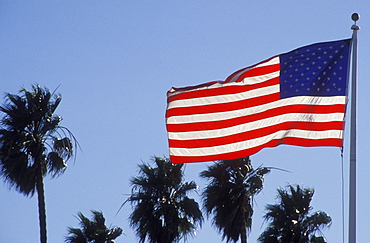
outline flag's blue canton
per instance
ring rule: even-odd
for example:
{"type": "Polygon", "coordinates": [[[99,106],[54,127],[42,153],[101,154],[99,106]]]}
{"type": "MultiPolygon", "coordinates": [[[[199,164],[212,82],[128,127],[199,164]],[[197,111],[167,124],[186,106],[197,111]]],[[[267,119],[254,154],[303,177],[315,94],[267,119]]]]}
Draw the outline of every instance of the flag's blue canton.
{"type": "Polygon", "coordinates": [[[299,48],[288,53],[280,55],[280,98],[286,98],[296,96],[327,96],[346,95],[348,63],[350,40],[340,40],[331,42],[319,43],[299,48]]]}

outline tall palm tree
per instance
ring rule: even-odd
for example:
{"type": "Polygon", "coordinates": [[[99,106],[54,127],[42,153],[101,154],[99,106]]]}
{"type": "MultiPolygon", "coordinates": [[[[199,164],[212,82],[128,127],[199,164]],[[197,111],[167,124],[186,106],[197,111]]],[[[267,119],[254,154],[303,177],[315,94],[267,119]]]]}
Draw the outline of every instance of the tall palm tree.
{"type": "Polygon", "coordinates": [[[255,170],[252,167],[249,157],[239,159],[219,161],[201,173],[200,176],[209,180],[209,183],[206,187],[202,195],[205,209],[208,215],[213,215],[213,225],[223,234],[222,239],[228,242],[234,241],[236,243],[240,237],[242,243],[247,243],[247,233],[251,230],[253,209],[253,197],[261,191],[263,187],[263,176],[271,171],[265,167],[261,167],[255,170]]]}
{"type": "Polygon", "coordinates": [[[321,230],[330,226],[331,224],[331,217],[325,213],[321,211],[316,212],[312,214],[309,214],[312,209],[310,203],[313,197],[314,190],[309,188],[302,188],[298,185],[295,187],[290,185],[285,189],[278,188],[278,196],[279,204],[270,205],[272,204],[266,206],[267,211],[264,217],[266,221],[269,221],[269,225],[263,233],[258,237],[259,242],[270,243],[310,243],[308,242],[322,243],[326,242],[323,236],[316,236],[316,232],[322,234],[321,230]]]}
{"type": "Polygon", "coordinates": [[[55,177],[63,173],[66,168],[66,161],[73,156],[73,150],[72,141],[76,142],[73,136],[67,128],[60,126],[61,117],[53,115],[61,100],[60,96],[50,92],[47,88],[42,88],[39,86],[32,86],[32,90],[28,91],[23,88],[18,95],[7,93],[4,105],[0,106],[0,110],[3,114],[0,123],[0,175],[10,186],[26,196],[33,196],[36,190],[38,197],[39,219],[40,225],[40,239],[41,243],[46,243],[47,239],[46,230],[46,213],[43,177],[48,174],[55,177]]]}
{"type": "Polygon", "coordinates": [[[191,235],[195,232],[197,225],[201,226],[203,218],[197,202],[186,195],[197,188],[195,181],[187,182],[183,182],[183,164],[172,164],[169,159],[156,157],[153,159],[156,167],[152,167],[148,164],[144,163],[138,166],[140,167],[139,175],[131,180],[132,187],[132,191],[131,195],[128,199],[135,208],[130,216],[130,223],[133,228],[136,228],[136,232],[140,243],[144,243],[147,239],[149,243],[166,243],[179,242],[182,237],[186,240],[187,235],[191,235]]]}
{"type": "Polygon", "coordinates": [[[114,243],[116,238],[121,235],[123,231],[121,227],[108,228],[105,224],[105,219],[102,212],[92,210],[93,218],[91,221],[80,212],[78,214],[79,222],[82,229],[69,227],[68,228],[69,235],[66,238],[65,242],[68,243],[114,243]]]}

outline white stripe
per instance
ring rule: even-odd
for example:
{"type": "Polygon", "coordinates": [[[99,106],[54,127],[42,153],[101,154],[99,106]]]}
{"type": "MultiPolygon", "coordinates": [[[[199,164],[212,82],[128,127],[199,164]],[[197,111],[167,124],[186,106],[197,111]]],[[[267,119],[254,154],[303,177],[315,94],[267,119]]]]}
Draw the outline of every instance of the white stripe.
{"type": "MultiPolygon", "coordinates": [[[[253,85],[265,82],[266,81],[267,81],[280,76],[280,71],[276,71],[268,74],[257,76],[250,77],[244,78],[242,82],[240,82],[240,83],[244,85],[253,85]]],[[[239,84],[239,81],[238,83],[236,84],[239,84]]]]}
{"type": "Polygon", "coordinates": [[[253,148],[258,146],[263,145],[273,140],[277,139],[281,139],[287,137],[291,137],[307,139],[328,139],[332,138],[337,139],[342,139],[343,133],[341,130],[317,131],[293,130],[288,131],[284,130],[282,131],[278,131],[272,134],[265,136],[245,141],[230,144],[211,147],[191,148],[170,148],[170,155],[175,156],[205,156],[221,154],[240,151],[253,148]]]}
{"type": "Polygon", "coordinates": [[[184,140],[203,139],[207,139],[218,138],[241,133],[247,131],[251,131],[272,126],[286,122],[325,122],[338,121],[342,122],[344,119],[344,113],[317,114],[309,113],[288,113],[280,115],[259,120],[247,123],[225,128],[213,130],[192,131],[188,132],[168,132],[168,138],[172,140],[184,140]]]}
{"type": "Polygon", "coordinates": [[[244,69],[239,70],[239,72],[234,74],[233,78],[228,82],[234,83],[232,82],[234,82],[243,74],[251,70],[259,67],[263,67],[276,64],[279,64],[280,59],[278,58],[280,57],[276,57],[266,62],[267,61],[265,61],[261,63],[254,66],[244,68],[244,69]]]}
{"type": "Polygon", "coordinates": [[[226,103],[244,100],[267,95],[274,93],[278,93],[280,89],[280,84],[264,87],[261,88],[234,94],[230,94],[213,96],[204,97],[187,99],[179,100],[175,100],[169,103],[167,110],[175,108],[186,107],[192,107],[205,105],[216,104],[226,103]]]}
{"type": "Polygon", "coordinates": [[[270,60],[266,62],[263,62],[256,66],[256,67],[260,67],[272,65],[279,64],[280,62],[279,56],[277,56],[275,57],[270,60]]]}
{"type": "MultiPolygon", "coordinates": [[[[245,79],[241,82],[233,82],[233,81],[226,83],[222,83],[222,81],[216,83],[209,86],[204,86],[197,88],[196,88],[189,90],[178,91],[177,92],[175,88],[171,88],[168,92],[166,97],[170,97],[179,93],[183,93],[202,90],[206,90],[223,87],[230,86],[238,86],[255,84],[260,83],[273,78],[278,77],[279,77],[280,73],[281,72],[277,71],[275,72],[274,72],[263,75],[252,77],[247,78],[245,79]]],[[[246,71],[259,67],[262,67],[277,64],[279,63],[279,57],[276,57],[267,62],[264,62],[249,69],[242,72],[243,73],[246,71]]]]}
{"type": "Polygon", "coordinates": [[[326,97],[304,96],[297,96],[283,99],[269,103],[257,106],[250,107],[242,109],[229,111],[201,114],[182,115],[178,116],[172,116],[167,118],[167,124],[185,124],[199,122],[208,122],[224,120],[240,117],[253,114],[264,112],[271,109],[276,108],[283,107],[291,105],[323,105],[346,104],[346,96],[330,96],[326,97]]]}

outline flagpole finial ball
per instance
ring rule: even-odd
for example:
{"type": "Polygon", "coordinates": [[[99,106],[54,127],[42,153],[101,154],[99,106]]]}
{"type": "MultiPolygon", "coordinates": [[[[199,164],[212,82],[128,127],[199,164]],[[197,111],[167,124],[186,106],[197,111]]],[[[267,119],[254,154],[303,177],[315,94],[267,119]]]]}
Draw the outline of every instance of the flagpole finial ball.
{"type": "Polygon", "coordinates": [[[358,13],[353,13],[351,17],[354,22],[355,20],[355,22],[359,20],[359,16],[360,17],[358,13]]]}

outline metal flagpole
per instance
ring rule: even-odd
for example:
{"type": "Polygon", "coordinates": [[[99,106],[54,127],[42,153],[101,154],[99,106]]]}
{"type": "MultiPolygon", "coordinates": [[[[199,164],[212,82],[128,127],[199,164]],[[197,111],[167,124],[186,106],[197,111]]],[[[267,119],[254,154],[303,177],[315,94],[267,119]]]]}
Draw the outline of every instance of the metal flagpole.
{"type": "Polygon", "coordinates": [[[356,168],[357,146],[357,37],[357,33],[360,28],[356,25],[357,20],[359,19],[359,15],[356,13],[352,14],[352,19],[355,23],[352,25],[351,29],[353,30],[352,41],[352,68],[351,95],[351,103],[350,142],[350,160],[349,195],[349,243],[356,243],[356,168]]]}

